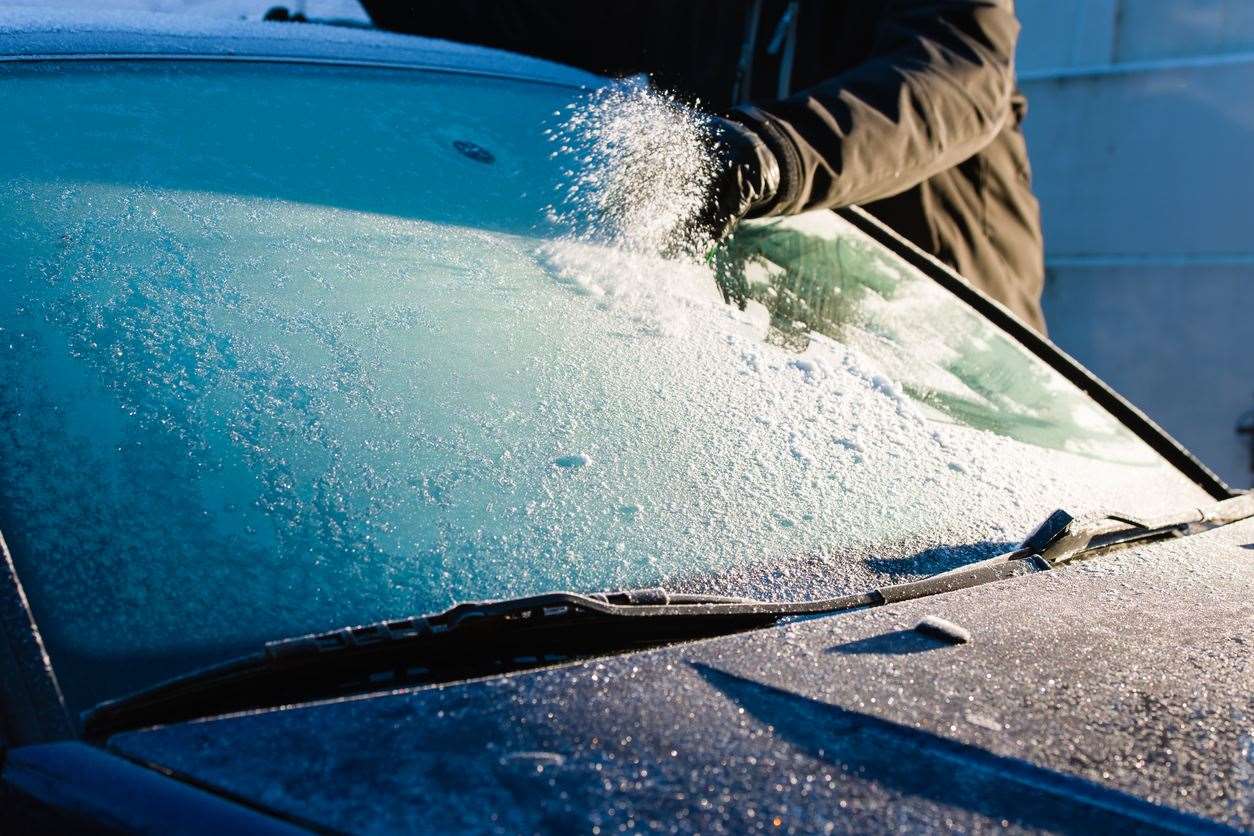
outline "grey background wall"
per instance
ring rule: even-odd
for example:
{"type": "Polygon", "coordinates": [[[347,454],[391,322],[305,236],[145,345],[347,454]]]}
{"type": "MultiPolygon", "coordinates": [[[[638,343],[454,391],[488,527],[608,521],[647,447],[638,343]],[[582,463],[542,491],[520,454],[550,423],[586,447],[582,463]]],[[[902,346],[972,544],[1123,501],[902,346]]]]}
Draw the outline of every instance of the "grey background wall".
{"type": "Polygon", "coordinates": [[[1047,273],[1045,306],[1052,338],[1154,418],[1236,487],[1254,485],[1249,438],[1235,432],[1240,417],[1254,408],[1254,0],[1017,0],[1023,27],[1018,56],[1019,80],[1030,102],[1026,131],[1045,228],[1047,273]]]}

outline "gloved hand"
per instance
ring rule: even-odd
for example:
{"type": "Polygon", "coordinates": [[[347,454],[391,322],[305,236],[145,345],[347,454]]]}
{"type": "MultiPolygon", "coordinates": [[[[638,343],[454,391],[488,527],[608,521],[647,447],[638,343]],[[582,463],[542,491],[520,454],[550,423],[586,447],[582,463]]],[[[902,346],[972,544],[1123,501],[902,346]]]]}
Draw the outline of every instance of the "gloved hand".
{"type": "Polygon", "coordinates": [[[742,219],[763,213],[775,198],[780,184],[780,169],[775,156],[754,131],[738,122],[713,116],[712,142],[716,160],[716,173],[709,186],[704,205],[697,219],[698,228],[716,243],[725,239],[742,219]]]}

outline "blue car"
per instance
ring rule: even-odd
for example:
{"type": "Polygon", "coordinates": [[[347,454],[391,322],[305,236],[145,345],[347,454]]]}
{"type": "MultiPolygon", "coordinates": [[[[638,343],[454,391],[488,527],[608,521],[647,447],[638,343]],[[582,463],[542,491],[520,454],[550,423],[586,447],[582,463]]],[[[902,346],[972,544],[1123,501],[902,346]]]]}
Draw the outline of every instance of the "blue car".
{"type": "Polygon", "coordinates": [[[522,56],[353,28],[285,23],[180,23],[6,12],[0,26],[0,422],[0,797],[5,831],[395,833],[1247,832],[1254,828],[1254,496],[1233,491],[1142,414],[992,300],[856,208],[748,223],[707,262],[662,257],[577,233],[554,208],[572,152],[551,140],[612,81],[522,56]]]}

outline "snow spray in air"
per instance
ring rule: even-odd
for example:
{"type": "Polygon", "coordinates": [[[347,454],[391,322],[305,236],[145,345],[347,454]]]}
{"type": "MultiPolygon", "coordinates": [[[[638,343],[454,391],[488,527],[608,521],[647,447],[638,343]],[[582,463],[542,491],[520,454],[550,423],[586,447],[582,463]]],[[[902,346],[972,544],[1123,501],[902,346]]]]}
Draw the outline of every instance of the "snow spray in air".
{"type": "Polygon", "coordinates": [[[697,255],[709,244],[694,222],[717,169],[710,147],[713,129],[707,117],[673,97],[643,85],[625,82],[590,92],[558,114],[565,119],[546,134],[557,147],[552,155],[562,163],[562,180],[556,187],[558,198],[549,209],[550,219],[575,237],[642,254],[697,255]]]}

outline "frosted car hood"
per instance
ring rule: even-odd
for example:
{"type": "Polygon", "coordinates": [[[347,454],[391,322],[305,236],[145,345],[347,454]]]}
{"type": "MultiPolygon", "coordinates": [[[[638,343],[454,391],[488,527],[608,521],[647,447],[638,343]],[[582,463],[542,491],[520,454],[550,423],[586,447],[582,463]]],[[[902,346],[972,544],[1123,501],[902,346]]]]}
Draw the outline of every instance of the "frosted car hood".
{"type": "Polygon", "coordinates": [[[1246,829],[1254,825],[1251,797],[1251,623],[1254,618],[1254,523],[1247,522],[1176,542],[1131,550],[1074,567],[860,613],[516,676],[206,721],[118,735],[107,743],[112,750],[292,817],[325,827],[366,832],[615,830],[828,832],[1003,826],[1071,831],[1121,827],[1246,829]],[[951,619],[972,633],[970,644],[950,646],[923,637],[911,628],[926,614],[951,619]]]}

